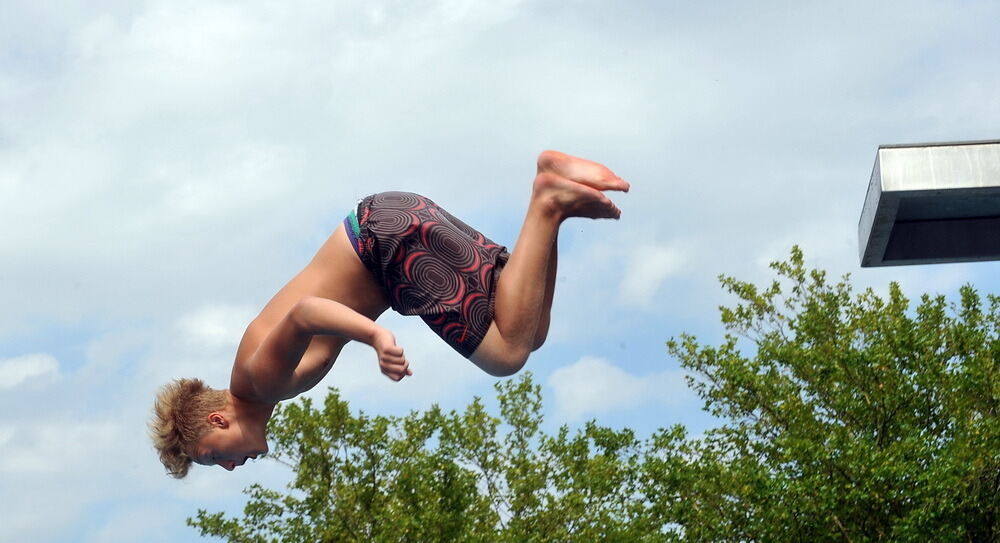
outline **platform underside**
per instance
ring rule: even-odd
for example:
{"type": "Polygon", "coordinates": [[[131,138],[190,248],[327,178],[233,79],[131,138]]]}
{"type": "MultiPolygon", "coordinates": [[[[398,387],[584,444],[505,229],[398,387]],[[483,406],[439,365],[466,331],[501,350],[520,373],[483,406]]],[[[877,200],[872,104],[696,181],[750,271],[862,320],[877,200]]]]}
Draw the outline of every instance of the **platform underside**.
{"type": "Polygon", "coordinates": [[[859,241],[862,267],[999,260],[1000,256],[1000,141],[882,146],[878,150],[859,226],[859,241]]]}

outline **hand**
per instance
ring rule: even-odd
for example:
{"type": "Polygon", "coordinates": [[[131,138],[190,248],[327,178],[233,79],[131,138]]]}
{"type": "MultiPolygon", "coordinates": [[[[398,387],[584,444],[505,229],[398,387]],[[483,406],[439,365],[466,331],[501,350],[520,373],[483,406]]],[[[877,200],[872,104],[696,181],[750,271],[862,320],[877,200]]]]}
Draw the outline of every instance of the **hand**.
{"type": "Polygon", "coordinates": [[[413,371],[410,371],[402,348],[397,346],[395,340],[394,336],[391,332],[384,328],[379,327],[373,338],[372,345],[378,356],[380,368],[383,374],[395,381],[399,381],[405,376],[411,376],[413,371]]]}

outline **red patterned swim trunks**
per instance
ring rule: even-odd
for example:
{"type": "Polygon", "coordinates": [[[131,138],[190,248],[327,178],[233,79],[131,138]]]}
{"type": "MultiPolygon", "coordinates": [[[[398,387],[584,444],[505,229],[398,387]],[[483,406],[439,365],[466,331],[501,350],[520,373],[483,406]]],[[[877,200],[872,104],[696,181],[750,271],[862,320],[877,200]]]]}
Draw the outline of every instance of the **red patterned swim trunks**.
{"type": "Polygon", "coordinates": [[[509,256],[506,248],[497,244],[421,195],[403,192],[385,192],[365,197],[344,222],[348,235],[361,260],[382,287],[393,309],[403,315],[419,315],[431,329],[467,359],[475,351],[485,336],[493,319],[495,291],[499,275],[509,256]]]}

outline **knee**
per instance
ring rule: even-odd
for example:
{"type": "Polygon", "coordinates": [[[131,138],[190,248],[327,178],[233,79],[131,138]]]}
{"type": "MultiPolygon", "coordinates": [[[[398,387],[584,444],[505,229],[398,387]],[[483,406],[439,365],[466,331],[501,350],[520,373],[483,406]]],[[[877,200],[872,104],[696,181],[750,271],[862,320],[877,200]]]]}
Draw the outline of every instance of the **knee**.
{"type": "Polygon", "coordinates": [[[505,377],[513,375],[522,369],[526,363],[531,351],[524,349],[511,348],[513,349],[505,349],[503,353],[493,358],[488,365],[485,365],[484,370],[491,375],[497,377],[505,377]]]}

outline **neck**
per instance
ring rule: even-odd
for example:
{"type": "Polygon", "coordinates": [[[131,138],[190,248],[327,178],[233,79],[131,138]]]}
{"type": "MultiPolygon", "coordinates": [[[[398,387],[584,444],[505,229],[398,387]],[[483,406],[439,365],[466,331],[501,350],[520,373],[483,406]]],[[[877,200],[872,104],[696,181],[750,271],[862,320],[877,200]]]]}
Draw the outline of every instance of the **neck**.
{"type": "Polygon", "coordinates": [[[227,391],[229,401],[234,417],[239,421],[240,427],[245,438],[251,441],[253,445],[265,450],[267,449],[266,440],[266,429],[267,423],[273,413],[276,404],[247,401],[233,395],[227,391]]]}

